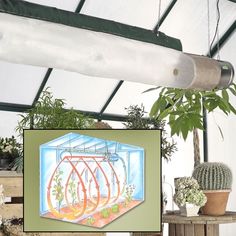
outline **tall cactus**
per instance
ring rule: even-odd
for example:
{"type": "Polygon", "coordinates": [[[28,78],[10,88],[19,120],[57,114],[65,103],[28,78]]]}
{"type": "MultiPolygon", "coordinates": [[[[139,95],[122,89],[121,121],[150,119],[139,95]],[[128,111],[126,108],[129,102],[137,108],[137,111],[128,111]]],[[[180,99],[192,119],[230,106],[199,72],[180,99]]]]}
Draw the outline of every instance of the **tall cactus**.
{"type": "Polygon", "coordinates": [[[222,163],[213,162],[209,162],[207,163],[203,163],[196,166],[194,170],[192,175],[198,182],[202,190],[214,190],[231,189],[232,183],[232,173],[229,167],[226,165],[222,163]]]}

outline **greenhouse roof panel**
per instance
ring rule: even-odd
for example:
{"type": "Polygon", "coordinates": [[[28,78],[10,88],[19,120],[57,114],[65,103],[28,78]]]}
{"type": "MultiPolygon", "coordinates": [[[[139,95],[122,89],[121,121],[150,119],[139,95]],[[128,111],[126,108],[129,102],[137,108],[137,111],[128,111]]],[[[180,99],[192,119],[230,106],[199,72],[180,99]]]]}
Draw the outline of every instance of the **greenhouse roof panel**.
{"type": "MultiPolygon", "coordinates": [[[[2,62],[0,64],[0,82],[2,85],[0,91],[0,108],[7,111],[11,110],[16,112],[15,104],[24,104],[31,105],[38,92],[50,85],[56,98],[65,98],[67,103],[67,108],[73,107],[76,109],[86,111],[93,111],[96,117],[103,118],[117,117],[118,120],[123,119],[118,116],[127,114],[124,108],[136,104],[144,104],[148,113],[153,103],[159,97],[156,91],[145,94],[141,92],[151,87],[143,85],[129,82],[119,83],[119,81],[93,78],[86,79],[79,75],[75,76],[68,72],[53,70],[49,75],[49,79],[45,87],[42,83],[46,74],[46,68],[26,66],[2,62]],[[100,113],[105,104],[105,111],[100,113]]],[[[184,51],[206,55],[208,51],[208,41],[207,2],[190,0],[191,1],[171,1],[162,1],[161,8],[161,18],[165,15],[160,29],[167,34],[179,38],[182,42],[184,51]],[[172,3],[173,7],[166,15],[166,11],[172,3]]],[[[159,2],[154,0],[147,1],[139,0],[138,5],[136,0],[125,1],[121,0],[112,1],[106,0],[86,0],[80,2],[76,0],[65,1],[49,0],[28,0],[31,2],[50,6],[69,11],[74,11],[78,7],[82,8],[81,13],[109,20],[117,21],[122,23],[145,28],[151,30],[158,21],[158,7],[159,2]]],[[[236,18],[236,4],[226,0],[220,2],[220,13],[219,38],[231,27],[234,31],[236,18]]],[[[225,44],[222,49],[222,59],[228,60],[234,65],[236,65],[236,54],[232,54],[235,50],[235,40],[230,40],[231,34],[230,32],[226,37],[225,44]]],[[[212,39],[215,32],[216,22],[216,1],[209,1],[210,5],[209,13],[210,19],[210,39],[212,39]]],[[[118,125],[113,121],[114,126],[118,125]]],[[[10,1],[1,1],[1,3],[6,2],[10,1]]],[[[20,111],[24,111],[23,107],[20,111]]]]}

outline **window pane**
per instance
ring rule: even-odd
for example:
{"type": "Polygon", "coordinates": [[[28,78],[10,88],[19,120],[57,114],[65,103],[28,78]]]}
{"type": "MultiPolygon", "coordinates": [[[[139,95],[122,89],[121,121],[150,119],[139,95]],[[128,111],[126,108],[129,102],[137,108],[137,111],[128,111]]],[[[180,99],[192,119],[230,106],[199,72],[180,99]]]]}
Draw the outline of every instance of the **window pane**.
{"type": "Polygon", "coordinates": [[[36,67],[23,65],[4,62],[0,60],[0,102],[13,103],[22,104],[26,104],[31,105],[34,99],[46,72],[46,68],[36,67]]]}
{"type": "Polygon", "coordinates": [[[49,80],[46,86],[51,87],[51,90],[56,98],[62,98],[66,100],[68,109],[72,107],[79,110],[99,112],[116,86],[118,82],[117,80],[85,76],[78,73],[70,72],[59,70],[53,70],[49,80]]]}
{"type": "MultiPolygon", "coordinates": [[[[161,27],[161,31],[165,32],[167,34],[177,38],[181,39],[184,51],[197,54],[201,54],[205,55],[208,51],[208,32],[207,1],[187,0],[189,1],[177,1],[174,7],[166,19],[161,27]]],[[[236,4],[232,2],[228,1],[220,1],[220,15],[219,34],[222,35],[235,20],[236,4]]],[[[210,35],[212,40],[215,31],[217,15],[216,14],[216,1],[210,0],[210,35]]]]}

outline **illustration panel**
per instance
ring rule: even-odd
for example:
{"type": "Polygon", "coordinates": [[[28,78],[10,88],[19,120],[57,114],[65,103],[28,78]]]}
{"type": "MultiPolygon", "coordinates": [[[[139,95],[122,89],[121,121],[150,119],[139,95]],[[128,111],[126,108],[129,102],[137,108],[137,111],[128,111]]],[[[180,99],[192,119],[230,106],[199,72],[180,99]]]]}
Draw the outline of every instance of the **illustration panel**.
{"type": "Polygon", "coordinates": [[[136,146],[75,133],[69,133],[47,143],[40,145],[40,216],[93,227],[101,228],[108,224],[140,204],[144,201],[144,160],[144,148],[136,146]]]}

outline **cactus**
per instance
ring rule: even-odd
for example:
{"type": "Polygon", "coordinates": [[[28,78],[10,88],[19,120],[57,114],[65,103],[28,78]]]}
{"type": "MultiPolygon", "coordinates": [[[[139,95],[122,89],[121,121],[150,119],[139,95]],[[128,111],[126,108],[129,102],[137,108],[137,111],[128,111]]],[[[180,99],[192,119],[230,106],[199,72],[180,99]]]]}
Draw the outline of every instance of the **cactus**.
{"type": "Polygon", "coordinates": [[[208,162],[210,163],[203,163],[196,166],[194,170],[192,175],[198,182],[202,190],[214,190],[231,189],[232,183],[232,173],[229,167],[222,163],[212,162],[208,162]]]}

